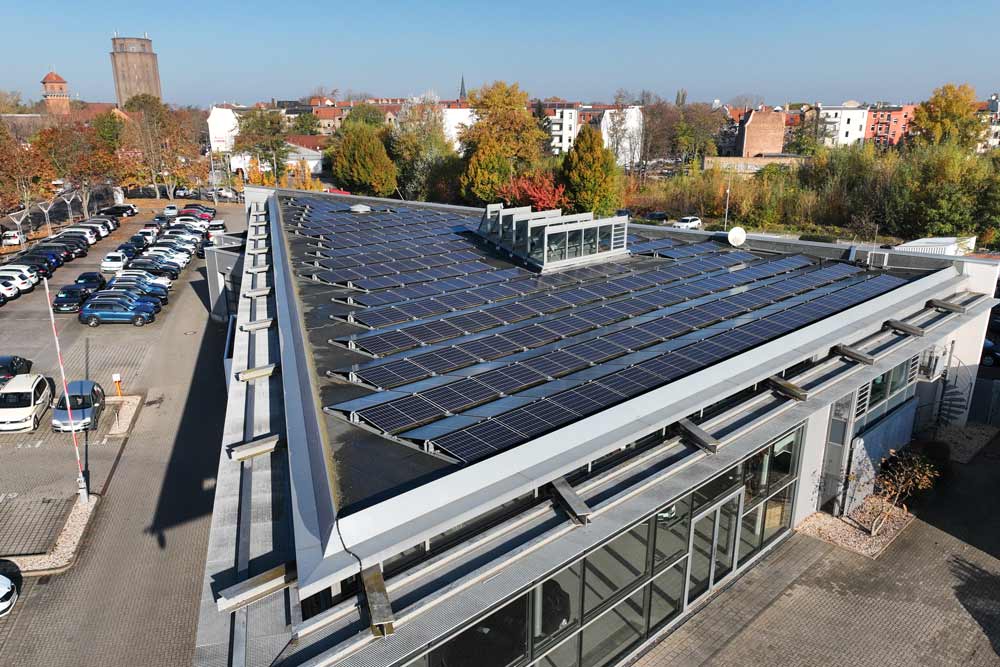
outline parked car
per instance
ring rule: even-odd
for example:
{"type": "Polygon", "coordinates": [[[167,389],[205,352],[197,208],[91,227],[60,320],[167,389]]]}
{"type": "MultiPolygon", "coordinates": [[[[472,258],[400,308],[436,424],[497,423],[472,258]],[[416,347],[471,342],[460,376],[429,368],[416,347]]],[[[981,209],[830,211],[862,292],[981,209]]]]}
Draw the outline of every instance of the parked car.
{"type": "Polygon", "coordinates": [[[199,246],[196,252],[197,257],[204,259],[206,255],[206,249],[215,246],[214,242],[210,239],[205,239],[199,246]]]}
{"type": "Polygon", "coordinates": [[[106,286],[107,282],[105,278],[101,273],[95,272],[86,272],[79,275],[74,282],[76,285],[85,287],[94,291],[102,289],[106,286]]]}
{"type": "Polygon", "coordinates": [[[180,251],[165,247],[158,247],[154,245],[143,253],[143,257],[158,257],[165,261],[176,264],[179,268],[183,268],[190,261],[190,256],[180,251]]]}
{"type": "Polygon", "coordinates": [[[983,348],[980,364],[983,366],[991,367],[1000,365],[1000,351],[994,342],[988,339],[984,339],[983,348]]]}
{"type": "Polygon", "coordinates": [[[132,265],[127,269],[118,273],[118,278],[138,278],[154,285],[162,286],[168,290],[172,288],[172,282],[169,278],[161,276],[157,276],[145,270],[137,269],[132,265]]]}
{"type": "Polygon", "coordinates": [[[145,235],[139,234],[131,236],[128,242],[134,245],[138,248],[143,248],[150,244],[150,239],[145,235]]]}
{"type": "Polygon", "coordinates": [[[62,432],[85,430],[97,430],[100,416],[103,411],[106,400],[103,388],[96,382],[89,380],[75,380],[67,384],[68,393],[61,396],[53,409],[51,422],[53,431],[62,432]]]}
{"type": "Polygon", "coordinates": [[[42,243],[31,249],[34,251],[45,251],[53,253],[62,261],[65,263],[73,261],[75,258],[75,254],[71,249],[66,246],[58,244],[42,243]]]}
{"type": "Polygon", "coordinates": [[[42,277],[47,277],[39,269],[38,265],[30,263],[13,263],[0,266],[0,269],[15,270],[23,271],[31,277],[34,284],[38,283],[42,277]]]}
{"type": "Polygon", "coordinates": [[[41,417],[50,406],[52,395],[50,383],[46,378],[38,374],[16,375],[0,389],[0,431],[32,431],[38,428],[41,417]]]}
{"type": "Polygon", "coordinates": [[[124,243],[119,245],[116,249],[116,251],[121,253],[126,256],[129,260],[133,259],[139,254],[139,250],[130,244],[124,243]]]}
{"type": "Polygon", "coordinates": [[[100,238],[98,233],[92,228],[79,225],[75,225],[64,228],[63,232],[70,232],[82,234],[91,246],[100,238]]]}
{"type": "Polygon", "coordinates": [[[4,270],[0,269],[0,280],[4,280],[9,282],[15,286],[23,293],[31,292],[34,288],[34,284],[25,272],[14,270],[4,270]]]}
{"type": "Polygon", "coordinates": [[[26,253],[15,258],[19,264],[27,264],[35,267],[41,276],[48,278],[52,276],[57,267],[56,263],[46,256],[40,253],[26,253]]]}
{"type": "Polygon", "coordinates": [[[124,289],[135,292],[140,295],[157,299],[161,306],[167,304],[169,300],[167,288],[161,285],[157,285],[136,277],[123,277],[121,278],[116,278],[109,282],[109,289],[124,289]]]}
{"type": "Polygon", "coordinates": [[[178,186],[174,192],[174,196],[184,198],[192,196],[193,194],[192,190],[191,190],[186,187],[182,186],[178,186]]]}
{"type": "Polygon", "coordinates": [[[645,215],[646,219],[654,221],[664,221],[668,219],[668,214],[664,211],[656,211],[649,213],[646,217],[645,215]]]}
{"type": "Polygon", "coordinates": [[[122,299],[102,297],[103,298],[91,298],[81,308],[77,318],[80,322],[92,327],[96,327],[104,323],[129,323],[139,327],[155,321],[155,314],[153,308],[136,302],[131,304],[122,299]]]}
{"type": "Polygon", "coordinates": [[[138,215],[139,211],[137,207],[131,204],[122,204],[120,205],[111,206],[100,210],[99,213],[117,216],[118,217],[130,217],[138,215]]]}
{"type": "Polygon", "coordinates": [[[124,287],[116,287],[114,288],[110,286],[106,289],[96,292],[91,298],[95,299],[102,298],[117,298],[127,303],[131,306],[138,304],[148,306],[152,308],[154,313],[159,313],[162,308],[162,304],[157,297],[145,296],[139,293],[138,289],[132,289],[124,287]]]}
{"type": "Polygon", "coordinates": [[[700,218],[696,216],[686,216],[681,218],[673,224],[673,228],[686,229],[700,229],[702,226],[702,222],[700,218]]]}
{"type": "Polygon", "coordinates": [[[23,245],[28,240],[23,232],[13,230],[8,231],[4,231],[2,235],[2,246],[10,246],[23,245]]]}
{"type": "Polygon", "coordinates": [[[51,263],[53,268],[61,267],[64,263],[60,253],[56,252],[53,250],[37,246],[31,249],[30,254],[34,256],[42,256],[48,259],[51,263]]]}
{"type": "Polygon", "coordinates": [[[7,577],[0,575],[0,618],[1,618],[11,613],[18,599],[18,592],[14,583],[7,577]]]}
{"type": "Polygon", "coordinates": [[[26,277],[32,286],[37,285],[40,280],[39,274],[25,266],[16,264],[8,264],[6,265],[0,265],[0,274],[8,272],[19,277],[22,276],[26,277]]]}
{"type": "Polygon", "coordinates": [[[177,217],[179,210],[177,206],[173,204],[168,204],[170,205],[165,206],[161,214],[168,217],[177,217]]]}
{"type": "Polygon", "coordinates": [[[92,290],[82,285],[68,285],[60,288],[53,299],[52,306],[54,312],[73,313],[78,312],[82,305],[92,293],[92,290]]]}
{"type": "Polygon", "coordinates": [[[180,271],[178,267],[169,265],[154,258],[140,257],[133,261],[128,268],[133,269],[141,269],[155,276],[165,277],[173,281],[178,279],[180,271]]]}
{"type": "Polygon", "coordinates": [[[14,355],[8,355],[4,356],[0,356],[0,385],[4,384],[15,376],[30,373],[33,363],[32,361],[22,357],[14,355]]]}
{"type": "Polygon", "coordinates": [[[109,215],[95,215],[84,222],[95,224],[103,225],[109,233],[120,227],[120,223],[117,217],[109,215]]]}
{"type": "Polygon", "coordinates": [[[4,296],[6,300],[16,299],[20,296],[21,292],[18,287],[8,280],[0,279],[0,295],[4,296]]]}

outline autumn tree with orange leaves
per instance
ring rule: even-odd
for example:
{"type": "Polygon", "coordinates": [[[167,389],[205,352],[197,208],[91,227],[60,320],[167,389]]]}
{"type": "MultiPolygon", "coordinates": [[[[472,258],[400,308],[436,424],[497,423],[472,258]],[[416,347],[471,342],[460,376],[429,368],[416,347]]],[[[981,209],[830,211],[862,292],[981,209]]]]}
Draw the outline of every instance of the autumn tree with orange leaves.
{"type": "Polygon", "coordinates": [[[81,124],[52,126],[41,131],[33,144],[53,168],[55,176],[73,184],[79,190],[85,214],[89,212],[90,199],[94,188],[107,183],[117,176],[119,165],[117,159],[94,129],[81,124]]]}
{"type": "Polygon", "coordinates": [[[44,154],[36,147],[22,144],[9,134],[4,124],[0,122],[0,205],[5,211],[14,208],[26,209],[39,200],[48,198],[50,194],[50,184],[54,177],[54,170],[44,154]]]}

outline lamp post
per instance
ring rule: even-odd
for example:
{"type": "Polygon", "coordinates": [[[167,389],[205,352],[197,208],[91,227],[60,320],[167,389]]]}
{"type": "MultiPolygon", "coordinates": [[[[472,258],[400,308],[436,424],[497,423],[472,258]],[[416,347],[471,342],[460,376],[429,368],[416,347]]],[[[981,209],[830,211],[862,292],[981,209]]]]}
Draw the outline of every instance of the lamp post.
{"type": "Polygon", "coordinates": [[[725,190],[726,198],[725,206],[724,223],[724,231],[728,231],[728,214],[730,198],[730,194],[732,177],[732,173],[730,170],[726,191],[725,190]]]}

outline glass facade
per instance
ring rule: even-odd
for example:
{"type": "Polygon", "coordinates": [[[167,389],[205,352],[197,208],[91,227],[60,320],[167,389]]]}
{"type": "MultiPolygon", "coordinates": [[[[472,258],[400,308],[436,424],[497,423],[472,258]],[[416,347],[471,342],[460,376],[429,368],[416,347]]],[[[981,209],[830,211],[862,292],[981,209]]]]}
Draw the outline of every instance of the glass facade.
{"type": "Polygon", "coordinates": [[[803,430],[802,426],[767,445],[721,475],[667,505],[514,600],[409,665],[415,667],[451,667],[458,665],[481,667],[603,667],[613,664],[655,633],[681,617],[790,528],[803,430]]]}

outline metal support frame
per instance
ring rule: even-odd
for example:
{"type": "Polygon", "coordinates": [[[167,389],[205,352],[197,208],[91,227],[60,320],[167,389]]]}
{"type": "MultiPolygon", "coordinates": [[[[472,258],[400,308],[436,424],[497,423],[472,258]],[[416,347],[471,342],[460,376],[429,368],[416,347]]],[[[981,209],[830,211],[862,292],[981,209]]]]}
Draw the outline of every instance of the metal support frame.
{"type": "Polygon", "coordinates": [[[591,509],[564,477],[561,477],[554,480],[551,484],[557,498],[562,506],[566,509],[573,521],[579,525],[583,525],[589,523],[592,512],[591,509]]]}
{"type": "Polygon", "coordinates": [[[266,365],[247,369],[235,373],[235,378],[241,382],[247,382],[262,378],[269,377],[279,369],[278,364],[274,363],[266,365]]]}
{"type": "Polygon", "coordinates": [[[257,274],[265,272],[270,269],[270,265],[266,264],[263,265],[250,267],[245,270],[249,274],[257,274]]]}
{"type": "Polygon", "coordinates": [[[242,461],[273,452],[277,448],[281,441],[280,435],[271,435],[245,442],[239,445],[227,448],[227,455],[231,460],[242,461]]]}
{"type": "Polygon", "coordinates": [[[250,604],[288,587],[296,581],[296,568],[294,562],[279,565],[231,586],[221,591],[216,602],[219,612],[233,612],[250,604]]]}
{"type": "Polygon", "coordinates": [[[270,252],[270,247],[264,246],[266,247],[261,247],[249,249],[246,250],[246,254],[249,255],[256,256],[264,254],[270,252]]]}
{"type": "Polygon", "coordinates": [[[251,332],[268,329],[272,326],[274,322],[273,318],[267,318],[244,323],[239,327],[242,332],[251,332]]]}
{"type": "Polygon", "coordinates": [[[370,626],[372,634],[377,637],[384,637],[394,632],[394,617],[389,596],[385,584],[380,564],[376,564],[363,569],[361,573],[361,582],[363,586],[365,602],[368,610],[370,626]]]}
{"type": "Polygon", "coordinates": [[[717,452],[720,445],[720,441],[687,418],[684,418],[678,421],[678,425],[682,429],[689,440],[697,446],[713,454],[717,452]]]}
{"type": "Polygon", "coordinates": [[[917,337],[923,337],[927,331],[923,328],[894,319],[890,319],[885,322],[884,327],[895,331],[904,334],[917,337]]]}
{"type": "Polygon", "coordinates": [[[874,357],[855,348],[845,345],[836,345],[831,350],[833,354],[838,355],[859,363],[866,365],[874,365],[876,361],[874,357]]]}
{"type": "Polygon", "coordinates": [[[799,386],[780,377],[775,375],[767,378],[767,382],[773,390],[789,398],[799,401],[804,401],[808,400],[808,392],[799,386]]]}
{"type": "Polygon", "coordinates": [[[243,297],[250,298],[261,297],[270,295],[272,291],[272,287],[266,286],[243,291],[243,297]]]}
{"type": "Polygon", "coordinates": [[[938,299],[932,299],[926,302],[926,307],[949,312],[963,314],[965,314],[967,310],[965,306],[951,302],[938,299]]]}

